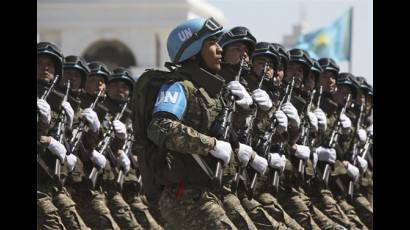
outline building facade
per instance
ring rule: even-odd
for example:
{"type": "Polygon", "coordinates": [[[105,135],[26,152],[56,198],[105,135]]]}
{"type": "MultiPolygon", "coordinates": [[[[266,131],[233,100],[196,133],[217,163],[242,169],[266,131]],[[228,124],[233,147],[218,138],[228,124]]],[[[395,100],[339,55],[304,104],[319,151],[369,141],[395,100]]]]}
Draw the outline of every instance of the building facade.
{"type": "Polygon", "coordinates": [[[198,17],[213,17],[224,25],[224,17],[221,11],[201,0],[79,0],[38,0],[37,13],[38,42],[47,41],[57,44],[61,49],[64,55],[81,55],[88,61],[98,60],[104,62],[111,69],[122,66],[130,69],[134,76],[138,76],[147,68],[163,68],[163,63],[169,60],[166,45],[168,34],[175,26],[188,19],[198,17]]]}

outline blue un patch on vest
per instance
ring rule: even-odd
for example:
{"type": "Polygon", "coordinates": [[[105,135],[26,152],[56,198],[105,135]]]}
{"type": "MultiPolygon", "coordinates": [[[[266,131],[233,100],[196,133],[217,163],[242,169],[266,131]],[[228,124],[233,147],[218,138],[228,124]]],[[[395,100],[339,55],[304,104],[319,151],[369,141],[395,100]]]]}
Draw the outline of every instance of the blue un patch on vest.
{"type": "Polygon", "coordinates": [[[162,85],[160,89],[154,106],[153,113],[154,114],[158,112],[167,112],[176,115],[177,119],[181,120],[187,106],[187,102],[185,92],[182,86],[179,82],[172,82],[174,83],[169,83],[162,85]]]}

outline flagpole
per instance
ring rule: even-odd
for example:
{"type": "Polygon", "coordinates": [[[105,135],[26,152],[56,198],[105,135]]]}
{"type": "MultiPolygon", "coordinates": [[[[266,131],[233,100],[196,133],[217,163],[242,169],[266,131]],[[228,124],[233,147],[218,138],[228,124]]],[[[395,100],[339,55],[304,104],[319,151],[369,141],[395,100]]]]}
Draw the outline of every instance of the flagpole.
{"type": "Polygon", "coordinates": [[[348,70],[349,68],[349,73],[352,73],[352,49],[353,27],[353,7],[351,7],[350,22],[350,36],[349,41],[350,39],[349,44],[349,54],[350,60],[349,58],[349,63],[348,70]]]}

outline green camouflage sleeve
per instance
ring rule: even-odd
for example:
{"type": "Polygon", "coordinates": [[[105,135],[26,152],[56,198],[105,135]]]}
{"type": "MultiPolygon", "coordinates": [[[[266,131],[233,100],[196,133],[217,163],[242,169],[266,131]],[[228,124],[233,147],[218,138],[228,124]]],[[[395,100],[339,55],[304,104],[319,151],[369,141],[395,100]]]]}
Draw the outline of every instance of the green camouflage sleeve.
{"type": "Polygon", "coordinates": [[[354,135],[352,134],[348,135],[341,135],[339,142],[336,146],[336,148],[335,148],[337,153],[340,157],[341,160],[349,160],[350,156],[352,152],[352,148],[354,139],[354,135]]]}
{"type": "Polygon", "coordinates": [[[104,135],[102,130],[100,129],[97,134],[92,132],[90,131],[92,130],[85,131],[81,141],[86,149],[92,151],[96,146],[97,148],[98,143],[102,140],[104,135]]]}
{"type": "Polygon", "coordinates": [[[291,145],[295,145],[298,140],[300,136],[300,128],[293,127],[289,126],[291,127],[288,127],[288,143],[291,145]]]}
{"type": "Polygon", "coordinates": [[[147,134],[148,138],[161,148],[165,148],[172,151],[189,154],[196,154],[206,156],[210,150],[214,148],[215,142],[215,138],[200,133],[194,129],[190,127],[183,124],[179,121],[159,116],[153,118],[148,127],[147,134]]]}
{"type": "Polygon", "coordinates": [[[251,110],[247,110],[240,107],[241,106],[236,106],[236,110],[233,117],[233,127],[236,132],[241,128],[245,126],[246,118],[250,116],[254,111],[256,109],[251,110]]]}
{"type": "Polygon", "coordinates": [[[38,136],[42,136],[47,135],[50,127],[50,125],[46,123],[44,123],[41,121],[40,120],[37,124],[37,130],[38,136]]]}

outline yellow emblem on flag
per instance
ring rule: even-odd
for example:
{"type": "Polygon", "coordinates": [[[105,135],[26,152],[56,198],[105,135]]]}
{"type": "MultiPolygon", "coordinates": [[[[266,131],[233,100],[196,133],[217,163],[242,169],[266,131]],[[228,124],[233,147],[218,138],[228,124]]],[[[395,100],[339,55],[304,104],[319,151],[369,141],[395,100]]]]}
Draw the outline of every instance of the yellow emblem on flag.
{"type": "Polygon", "coordinates": [[[327,34],[322,32],[322,33],[319,34],[316,38],[314,42],[316,46],[320,46],[325,45],[325,46],[329,44],[330,44],[330,38],[327,34]]]}

